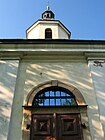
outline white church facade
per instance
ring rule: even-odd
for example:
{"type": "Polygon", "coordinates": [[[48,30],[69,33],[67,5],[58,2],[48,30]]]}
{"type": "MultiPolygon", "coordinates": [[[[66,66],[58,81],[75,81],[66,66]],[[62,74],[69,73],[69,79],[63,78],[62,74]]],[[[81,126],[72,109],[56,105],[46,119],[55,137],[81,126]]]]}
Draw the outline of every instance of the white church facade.
{"type": "Polygon", "coordinates": [[[71,33],[60,21],[54,19],[54,14],[48,6],[47,9],[42,15],[42,19],[37,21],[31,26],[26,30],[26,39],[0,39],[0,140],[105,140],[105,40],[76,40],[70,39],[71,33]]]}

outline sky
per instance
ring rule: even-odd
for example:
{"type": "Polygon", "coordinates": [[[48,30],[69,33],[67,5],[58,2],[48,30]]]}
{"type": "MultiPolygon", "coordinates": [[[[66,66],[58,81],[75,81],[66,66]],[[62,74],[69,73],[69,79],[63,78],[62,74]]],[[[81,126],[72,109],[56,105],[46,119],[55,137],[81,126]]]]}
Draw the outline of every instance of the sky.
{"type": "MultiPolygon", "coordinates": [[[[60,20],[71,32],[71,39],[96,40],[105,40],[105,0],[49,0],[49,4],[51,8],[51,9],[55,14],[55,18],[56,20],[60,20]]],[[[48,4],[48,0],[0,0],[0,39],[22,39],[26,38],[26,29],[30,27],[34,22],[41,18],[42,13],[45,11],[48,4]]]]}

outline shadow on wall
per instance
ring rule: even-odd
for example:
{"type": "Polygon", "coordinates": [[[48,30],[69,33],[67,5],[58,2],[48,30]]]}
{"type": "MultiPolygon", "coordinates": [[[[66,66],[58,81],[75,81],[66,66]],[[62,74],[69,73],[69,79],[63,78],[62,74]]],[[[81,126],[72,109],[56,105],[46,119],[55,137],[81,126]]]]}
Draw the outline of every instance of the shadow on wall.
{"type": "Polygon", "coordinates": [[[82,94],[87,104],[90,111],[91,112],[93,112],[93,117],[91,114],[90,120],[91,128],[92,126],[95,127],[90,129],[95,132],[94,136],[96,137],[94,138],[98,138],[102,136],[101,129],[101,127],[99,123],[97,123],[97,125],[98,127],[95,126],[94,123],[96,120],[100,121],[99,118],[100,117],[94,116],[94,112],[96,112],[98,111],[98,107],[96,99],[96,96],[93,87],[92,79],[91,78],[89,69],[87,64],[85,63],[49,63],[40,63],[34,64],[32,63],[27,66],[26,76],[25,89],[26,94],[25,97],[27,96],[27,95],[31,90],[34,87],[42,83],[44,83],[51,80],[58,80],[65,83],[66,82],[71,84],[75,86],[82,94]]]}
{"type": "MultiPolygon", "coordinates": [[[[30,90],[31,91],[33,88],[34,87],[42,83],[44,83],[51,80],[58,80],[65,83],[65,82],[72,83],[82,94],[88,106],[92,113],[93,112],[97,110],[97,108],[96,97],[94,93],[90,75],[87,64],[83,63],[74,63],[76,64],[70,63],[45,63],[29,64],[27,63],[26,77],[25,84],[25,98],[28,94],[30,90]]],[[[10,119],[12,102],[15,84],[16,82],[16,75],[18,66],[18,62],[10,61],[0,61],[0,136],[6,137],[8,133],[9,123],[10,119]]],[[[100,131],[98,127],[97,126],[96,127],[94,122],[97,120],[97,115],[95,119],[95,117],[90,120],[90,122],[93,125],[95,134],[97,138],[101,137],[100,131]]],[[[98,78],[103,76],[101,72],[99,76],[98,74],[98,78]]],[[[99,89],[98,90],[103,93],[103,91],[99,89]]]]}
{"type": "Polygon", "coordinates": [[[59,63],[58,64],[48,63],[49,64],[45,63],[47,64],[32,64],[28,66],[27,73],[27,78],[26,83],[27,87],[25,88],[28,88],[28,84],[30,87],[30,85],[35,86],[39,83],[39,84],[46,81],[55,80],[59,79],[59,80],[63,82],[64,81],[69,82],[81,87],[81,89],[87,88],[88,89],[92,89],[91,85],[90,87],[91,82],[90,84],[89,73],[87,71],[87,66],[82,64],[77,64],[79,63],[72,65],[74,64],[64,63],[63,65],[59,63]],[[34,84],[37,83],[36,85],[34,84]]]}
{"type": "Polygon", "coordinates": [[[92,96],[94,97],[93,88],[91,81],[90,73],[89,73],[87,64],[83,63],[50,63],[40,63],[38,64],[30,64],[27,66],[25,88],[25,92],[28,94],[31,90],[34,87],[42,83],[44,83],[48,81],[54,80],[58,80],[65,83],[66,82],[67,82],[72,85],[73,85],[80,90],[81,93],[83,93],[83,95],[86,100],[86,102],[88,97],[91,102],[92,100],[93,106],[92,104],[91,108],[94,108],[95,104],[93,101],[92,96]]]}
{"type": "MultiPolygon", "coordinates": [[[[95,66],[94,64],[92,65],[91,66],[91,73],[94,84],[95,91],[97,100],[98,101],[98,105],[100,113],[100,119],[102,123],[103,127],[104,131],[103,129],[104,133],[104,138],[105,136],[105,65],[104,63],[102,67],[100,66],[95,66]]],[[[98,127],[96,126],[95,126],[96,128],[98,127]]]]}
{"type": "Polygon", "coordinates": [[[13,95],[16,79],[17,66],[17,62],[15,61],[16,62],[12,61],[2,61],[4,60],[0,61],[0,140],[2,140],[7,139],[9,124],[10,120],[11,110],[12,105],[13,95]]]}

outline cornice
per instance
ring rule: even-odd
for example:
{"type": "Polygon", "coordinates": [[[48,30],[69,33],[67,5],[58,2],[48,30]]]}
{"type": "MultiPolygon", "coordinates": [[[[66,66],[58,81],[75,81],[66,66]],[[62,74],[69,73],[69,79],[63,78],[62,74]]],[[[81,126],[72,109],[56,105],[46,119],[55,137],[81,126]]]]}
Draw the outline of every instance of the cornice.
{"type": "Polygon", "coordinates": [[[52,56],[53,58],[56,56],[65,56],[65,61],[66,59],[66,58],[72,56],[76,58],[78,56],[85,57],[83,58],[94,57],[105,57],[105,41],[99,40],[101,41],[95,40],[97,41],[93,40],[92,41],[88,40],[61,40],[55,40],[35,39],[0,39],[0,57],[19,57],[23,58],[23,56],[28,58],[41,56],[52,56]]]}

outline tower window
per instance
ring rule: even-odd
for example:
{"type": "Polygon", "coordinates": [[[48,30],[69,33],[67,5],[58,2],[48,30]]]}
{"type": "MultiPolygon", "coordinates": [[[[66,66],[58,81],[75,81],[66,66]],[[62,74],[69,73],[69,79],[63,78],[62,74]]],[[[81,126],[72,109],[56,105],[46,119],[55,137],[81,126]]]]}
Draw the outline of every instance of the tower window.
{"type": "Polygon", "coordinates": [[[49,28],[48,27],[45,31],[45,39],[52,39],[52,30],[49,28]]]}

